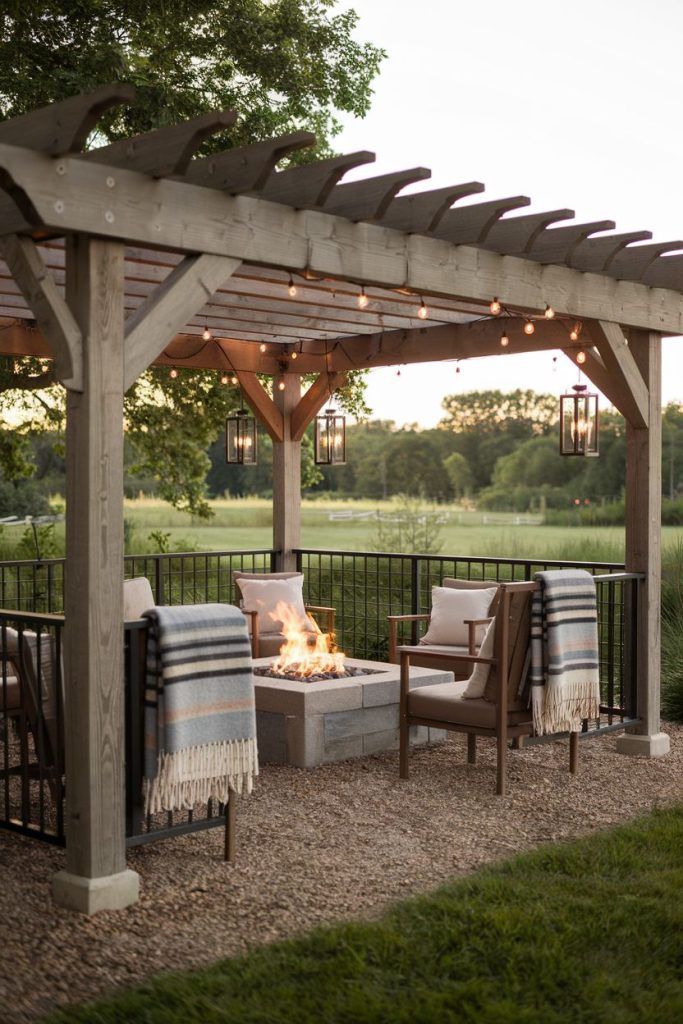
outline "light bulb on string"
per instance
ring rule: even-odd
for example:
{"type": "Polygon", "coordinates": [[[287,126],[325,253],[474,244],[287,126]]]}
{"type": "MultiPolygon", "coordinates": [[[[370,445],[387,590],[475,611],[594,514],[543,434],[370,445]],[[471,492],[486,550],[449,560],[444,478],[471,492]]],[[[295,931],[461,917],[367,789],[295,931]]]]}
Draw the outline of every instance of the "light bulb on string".
{"type": "Polygon", "coordinates": [[[530,336],[535,333],[535,326],[532,320],[526,320],[525,324],[523,329],[525,334],[530,336]]]}
{"type": "Polygon", "coordinates": [[[576,354],[576,361],[579,365],[583,365],[586,361],[587,357],[585,351],[581,350],[576,354]]]}
{"type": "Polygon", "coordinates": [[[267,345],[263,342],[259,345],[259,349],[261,353],[265,353],[267,350],[267,345]]]}
{"type": "Polygon", "coordinates": [[[576,323],[570,332],[570,340],[577,341],[579,337],[581,329],[581,324],[576,323]]]}
{"type": "Polygon", "coordinates": [[[208,326],[205,327],[202,333],[202,337],[205,342],[212,341],[213,336],[208,326]]]}
{"type": "Polygon", "coordinates": [[[544,317],[549,320],[555,318],[555,311],[550,305],[546,304],[544,313],[544,317]]]}
{"type": "Polygon", "coordinates": [[[221,377],[220,381],[222,385],[227,385],[229,381],[228,377],[225,373],[221,377]]]}
{"type": "Polygon", "coordinates": [[[509,337],[504,330],[501,336],[500,341],[501,346],[505,348],[509,345],[509,337]]]}
{"type": "Polygon", "coordinates": [[[295,351],[294,350],[291,354],[291,358],[292,360],[296,360],[298,357],[298,353],[295,351]]]}
{"type": "Polygon", "coordinates": [[[294,284],[292,276],[290,274],[288,282],[288,294],[291,298],[296,297],[297,293],[297,289],[295,284],[294,284]]]}
{"type": "Polygon", "coordinates": [[[421,319],[427,319],[428,315],[428,309],[425,303],[423,298],[421,296],[421,303],[419,307],[417,315],[421,319]]]}
{"type": "Polygon", "coordinates": [[[361,286],[361,289],[357,301],[359,308],[364,309],[369,305],[369,299],[364,290],[364,286],[361,286]]]}
{"type": "Polygon", "coordinates": [[[285,381],[283,376],[279,376],[281,377],[278,380],[277,387],[279,391],[284,391],[285,389],[285,381]]]}
{"type": "Polygon", "coordinates": [[[178,372],[177,368],[173,367],[172,367],[169,372],[169,377],[172,379],[176,379],[178,376],[178,372]]]}
{"type": "Polygon", "coordinates": [[[494,297],[489,306],[490,313],[494,316],[499,314],[501,310],[501,305],[497,297],[494,297]]]}

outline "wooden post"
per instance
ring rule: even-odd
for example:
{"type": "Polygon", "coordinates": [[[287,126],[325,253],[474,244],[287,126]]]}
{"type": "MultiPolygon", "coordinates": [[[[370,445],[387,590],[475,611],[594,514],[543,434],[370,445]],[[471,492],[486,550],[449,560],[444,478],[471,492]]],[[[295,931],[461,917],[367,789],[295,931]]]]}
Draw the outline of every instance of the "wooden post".
{"type": "Polygon", "coordinates": [[[633,357],[648,390],[648,429],[637,428],[627,421],[626,427],[627,449],[626,484],[626,570],[646,574],[639,592],[637,628],[637,657],[636,661],[638,716],[642,724],[616,741],[619,752],[655,757],[669,752],[669,737],[660,731],[660,654],[661,642],[660,621],[661,599],[661,338],[659,334],[632,329],[629,333],[629,350],[633,357]]]}
{"type": "Polygon", "coordinates": [[[275,388],[274,400],[283,417],[284,427],[282,441],[273,440],[273,546],[276,551],[276,571],[294,571],[296,567],[296,557],[292,550],[300,546],[301,470],[301,442],[291,440],[291,414],[298,404],[301,396],[300,379],[298,375],[288,373],[283,376],[285,387],[282,391],[275,388]]]}
{"type": "Polygon", "coordinates": [[[53,894],[59,904],[89,914],[104,909],[118,909],[137,901],[138,875],[126,869],[125,848],[124,781],[123,603],[123,244],[78,235],[67,244],[67,299],[83,336],[83,392],[67,394],[67,473],[65,619],[65,690],[66,868],[53,878],[53,894]]]}

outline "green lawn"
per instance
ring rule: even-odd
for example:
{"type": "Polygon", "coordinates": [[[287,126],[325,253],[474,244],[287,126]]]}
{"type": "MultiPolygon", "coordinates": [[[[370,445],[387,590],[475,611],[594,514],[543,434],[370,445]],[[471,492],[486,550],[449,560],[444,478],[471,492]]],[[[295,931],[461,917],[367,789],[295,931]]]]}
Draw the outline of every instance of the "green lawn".
{"type": "Polygon", "coordinates": [[[290,1024],[470,1024],[558,1024],[565,1021],[604,1024],[672,1024],[683,1019],[683,809],[660,812],[626,826],[567,845],[553,845],[477,873],[426,896],[399,904],[376,922],[344,924],[320,929],[299,939],[262,948],[245,957],[222,962],[206,970],[157,978],[141,988],[91,1006],[52,1015],[51,1024],[121,1024],[134,1021],[149,1024],[290,1024]]]}
{"type": "MultiPolygon", "coordinates": [[[[568,528],[556,526],[514,525],[514,516],[495,515],[496,525],[483,525],[481,515],[452,508],[444,510],[448,517],[441,529],[441,552],[445,554],[483,555],[507,557],[539,557],[575,560],[623,561],[624,531],[617,527],[586,527],[568,528]],[[508,518],[507,524],[498,521],[508,518]]],[[[125,516],[133,533],[132,551],[149,548],[148,536],[154,529],[169,534],[173,549],[226,550],[232,549],[269,548],[272,544],[272,514],[270,502],[254,499],[212,502],[216,515],[209,523],[199,522],[158,502],[144,499],[126,502],[125,516]]],[[[376,526],[372,519],[331,519],[332,514],[342,511],[355,513],[373,512],[380,507],[386,512],[392,510],[389,503],[368,502],[324,502],[303,501],[302,506],[302,547],[344,550],[375,550],[376,526]]],[[[664,546],[683,538],[683,528],[667,527],[662,530],[664,546]]]]}

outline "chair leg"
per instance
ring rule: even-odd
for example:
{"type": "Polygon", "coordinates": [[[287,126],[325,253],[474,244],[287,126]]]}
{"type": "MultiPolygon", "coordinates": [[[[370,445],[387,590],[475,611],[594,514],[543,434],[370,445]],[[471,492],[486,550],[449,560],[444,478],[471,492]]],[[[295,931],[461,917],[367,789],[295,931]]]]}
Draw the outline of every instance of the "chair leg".
{"type": "Polygon", "coordinates": [[[476,764],[476,751],[477,737],[475,733],[467,733],[467,760],[469,764],[476,764]]]}
{"type": "Polygon", "coordinates": [[[505,732],[499,732],[497,738],[497,780],[496,791],[497,795],[505,795],[506,791],[507,767],[507,737],[505,732]]]}
{"type": "Polygon", "coordinates": [[[409,751],[409,728],[407,712],[407,699],[409,683],[409,659],[405,656],[401,656],[401,675],[400,717],[399,728],[399,773],[401,779],[408,779],[409,775],[408,757],[409,751]]]}
{"type": "Polygon", "coordinates": [[[231,790],[224,812],[225,816],[225,835],[224,860],[229,863],[234,864],[235,862],[236,839],[235,835],[236,813],[236,804],[237,794],[231,790]]]}
{"type": "Polygon", "coordinates": [[[520,735],[521,736],[514,737],[512,743],[512,749],[519,750],[523,748],[524,742],[524,736],[520,735]]]}
{"type": "Polygon", "coordinates": [[[570,733],[570,773],[575,774],[577,773],[578,765],[578,753],[579,733],[575,731],[570,733]]]}

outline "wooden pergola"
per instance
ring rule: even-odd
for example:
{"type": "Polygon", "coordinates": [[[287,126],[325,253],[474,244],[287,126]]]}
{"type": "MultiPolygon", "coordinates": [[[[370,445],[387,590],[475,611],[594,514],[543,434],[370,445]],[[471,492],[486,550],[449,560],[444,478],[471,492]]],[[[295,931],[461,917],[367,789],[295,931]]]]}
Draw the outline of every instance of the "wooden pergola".
{"type": "Polygon", "coordinates": [[[683,335],[683,241],[645,244],[651,233],[614,234],[612,221],[551,226],[574,217],[570,209],[508,216],[531,202],[523,196],[462,204],[460,200],[485,190],[478,181],[400,195],[404,187],[430,177],[424,167],[343,183],[345,173],[375,159],[365,151],[277,171],[281,159],[316,140],[305,131],[198,159],[194,155],[206,137],[230,127],[237,115],[224,111],[86,152],[82,149],[105,108],[135,101],[128,86],[108,86],[0,124],[0,353],[49,357],[67,393],[67,550],[65,643],[67,819],[66,869],[53,880],[56,899],[83,912],[126,906],[137,899],[138,877],[126,868],[124,841],[122,579],[123,541],[123,394],[151,363],[209,368],[234,374],[274,444],[273,544],[283,568],[291,567],[299,541],[300,443],[304,431],[348,371],[390,365],[549,349],[587,353],[582,370],[625,416],[627,427],[626,568],[645,575],[638,607],[638,725],[617,741],[624,752],[659,757],[669,749],[659,718],[661,335],[683,335]],[[523,318],[505,320],[510,345],[500,348],[501,322],[486,315],[493,296],[521,313],[538,314],[549,304],[558,315],[525,335],[523,318]],[[282,375],[286,386],[269,397],[256,374],[282,375]],[[303,374],[317,374],[315,383],[301,395],[303,374]],[[579,340],[571,340],[568,323],[581,323],[579,340]],[[370,301],[359,309],[361,289],[370,301]]]}

